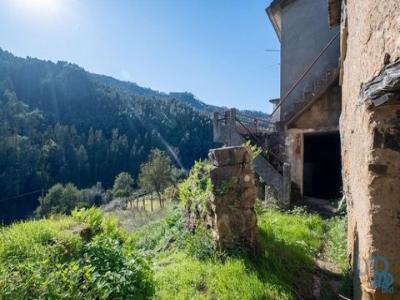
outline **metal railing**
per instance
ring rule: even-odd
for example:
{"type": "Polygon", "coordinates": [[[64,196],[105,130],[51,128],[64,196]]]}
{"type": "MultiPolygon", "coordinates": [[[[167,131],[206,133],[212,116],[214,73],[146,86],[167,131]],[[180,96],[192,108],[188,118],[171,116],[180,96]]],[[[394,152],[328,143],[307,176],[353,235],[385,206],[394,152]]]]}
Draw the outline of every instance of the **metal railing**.
{"type": "MultiPolygon", "coordinates": [[[[283,170],[283,166],[284,162],[275,154],[271,151],[267,151],[266,153],[263,151],[259,154],[262,156],[269,162],[277,169],[280,174],[283,170]]],[[[237,118],[235,118],[236,122],[240,124],[254,141],[256,141],[257,146],[261,147],[263,149],[261,150],[265,150],[264,140],[263,140],[252,132],[242,121],[237,118]]]]}
{"type": "Polygon", "coordinates": [[[284,97],[281,99],[274,109],[271,114],[272,117],[275,113],[281,106],[289,97],[300,83],[307,75],[311,70],[333,43],[340,35],[340,31],[338,31],[329,41],[320,52],[318,55],[300,76],[291,87],[284,97]]]}

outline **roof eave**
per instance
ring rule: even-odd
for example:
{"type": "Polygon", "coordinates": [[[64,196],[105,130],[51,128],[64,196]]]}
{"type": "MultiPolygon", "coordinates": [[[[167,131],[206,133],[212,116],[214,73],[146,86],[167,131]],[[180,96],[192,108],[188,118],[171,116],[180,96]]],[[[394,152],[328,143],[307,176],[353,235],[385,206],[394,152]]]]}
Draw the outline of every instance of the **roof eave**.
{"type": "Polygon", "coordinates": [[[273,26],[279,40],[280,42],[281,40],[281,27],[280,20],[277,15],[279,12],[278,10],[271,5],[270,4],[265,10],[268,17],[273,26]]]}

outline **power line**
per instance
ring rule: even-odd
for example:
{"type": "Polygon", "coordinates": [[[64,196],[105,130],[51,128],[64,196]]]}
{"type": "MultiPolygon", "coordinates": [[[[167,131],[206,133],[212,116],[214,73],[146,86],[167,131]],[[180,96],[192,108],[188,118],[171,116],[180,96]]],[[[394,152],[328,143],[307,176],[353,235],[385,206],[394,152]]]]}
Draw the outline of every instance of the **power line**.
{"type": "Polygon", "coordinates": [[[0,202],[5,202],[15,199],[21,198],[29,195],[36,194],[40,192],[45,191],[45,189],[39,189],[41,190],[37,190],[21,194],[13,197],[2,199],[0,199],[0,202]]]}

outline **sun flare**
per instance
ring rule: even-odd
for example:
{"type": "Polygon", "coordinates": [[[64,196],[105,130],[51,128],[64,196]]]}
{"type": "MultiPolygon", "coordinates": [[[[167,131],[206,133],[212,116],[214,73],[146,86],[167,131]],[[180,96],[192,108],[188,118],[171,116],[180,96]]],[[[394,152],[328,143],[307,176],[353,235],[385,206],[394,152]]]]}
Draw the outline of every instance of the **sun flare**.
{"type": "Polygon", "coordinates": [[[50,16],[54,16],[60,12],[60,1],[62,0],[12,0],[12,2],[15,6],[18,9],[27,14],[28,14],[41,17],[50,16]]]}

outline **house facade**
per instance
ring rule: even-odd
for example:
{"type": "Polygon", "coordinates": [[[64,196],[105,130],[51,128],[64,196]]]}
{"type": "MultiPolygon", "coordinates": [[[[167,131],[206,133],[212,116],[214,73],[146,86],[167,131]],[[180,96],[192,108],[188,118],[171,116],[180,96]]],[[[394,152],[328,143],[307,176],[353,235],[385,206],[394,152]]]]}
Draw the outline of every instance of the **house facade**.
{"type": "Polygon", "coordinates": [[[284,137],[285,160],[290,164],[292,181],[299,187],[303,196],[326,198],[342,194],[346,199],[348,215],[348,253],[354,276],[354,299],[400,299],[400,2],[396,0],[379,1],[370,0],[274,0],[266,10],[281,42],[281,95],[279,102],[275,103],[273,120],[277,129],[284,137]],[[315,89],[307,88],[313,84],[315,89]]]}
{"type": "Polygon", "coordinates": [[[343,189],[346,197],[348,210],[348,243],[349,255],[354,271],[354,299],[400,299],[400,1],[396,0],[377,1],[373,0],[346,0],[341,2],[341,17],[337,19],[341,26],[340,81],[342,92],[342,110],[340,120],[340,125],[343,178],[343,189]]]}
{"type": "Polygon", "coordinates": [[[298,187],[301,196],[305,196],[328,199],[340,198],[341,192],[341,173],[340,150],[339,119],[341,108],[341,92],[339,86],[339,72],[340,40],[339,36],[340,26],[336,25],[330,26],[328,22],[328,4],[326,0],[274,0],[266,10],[268,16],[274,27],[281,44],[281,79],[280,98],[273,109],[272,120],[276,128],[284,137],[285,160],[290,164],[292,181],[298,187]]]}
{"type": "Polygon", "coordinates": [[[249,140],[254,144],[264,149],[267,155],[259,155],[254,161],[254,169],[268,190],[273,190],[283,206],[296,205],[296,198],[329,199],[345,198],[347,206],[348,230],[348,256],[353,272],[354,294],[352,299],[359,300],[400,299],[400,0],[275,0],[265,9],[281,43],[281,86],[279,99],[273,99],[272,127],[262,129],[240,120],[233,109],[222,115],[215,113],[214,118],[214,139],[229,146],[240,145],[249,140]]]}

